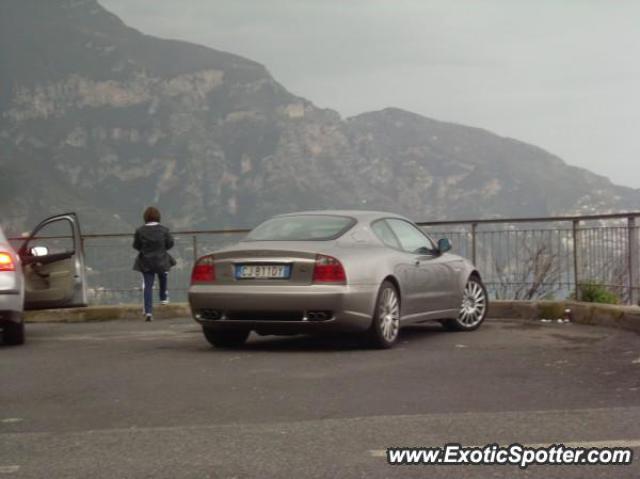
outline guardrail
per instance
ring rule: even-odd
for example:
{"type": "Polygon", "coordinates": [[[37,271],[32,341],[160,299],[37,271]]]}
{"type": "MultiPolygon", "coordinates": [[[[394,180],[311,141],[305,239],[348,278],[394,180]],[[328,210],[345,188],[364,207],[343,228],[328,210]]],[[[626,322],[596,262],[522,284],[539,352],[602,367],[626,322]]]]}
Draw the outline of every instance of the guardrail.
{"type": "MultiPolygon", "coordinates": [[[[484,219],[456,221],[429,221],[416,223],[434,237],[449,237],[456,253],[468,258],[477,265],[492,296],[498,299],[517,299],[524,300],[578,298],[596,288],[607,291],[627,304],[638,304],[640,293],[640,244],[637,222],[640,212],[613,214],[551,217],[484,219]]],[[[95,304],[128,303],[139,300],[141,288],[139,275],[132,271],[135,254],[131,247],[132,234],[118,233],[82,234],[82,241],[85,253],[91,302],[95,304]]],[[[170,292],[172,299],[181,301],[185,299],[192,263],[197,257],[239,240],[249,229],[225,229],[221,230],[194,230],[173,232],[176,244],[172,252],[178,263],[170,275],[170,292]]],[[[13,238],[16,243],[23,239],[13,238]]]]}
{"type": "Polygon", "coordinates": [[[593,294],[593,290],[602,290],[610,292],[621,301],[630,304],[638,304],[640,289],[638,284],[640,277],[639,235],[636,220],[640,212],[575,216],[544,217],[422,222],[417,223],[434,236],[447,236],[452,239],[458,253],[467,257],[476,264],[493,296],[499,299],[544,299],[567,298],[582,299],[582,295],[593,294]]]}

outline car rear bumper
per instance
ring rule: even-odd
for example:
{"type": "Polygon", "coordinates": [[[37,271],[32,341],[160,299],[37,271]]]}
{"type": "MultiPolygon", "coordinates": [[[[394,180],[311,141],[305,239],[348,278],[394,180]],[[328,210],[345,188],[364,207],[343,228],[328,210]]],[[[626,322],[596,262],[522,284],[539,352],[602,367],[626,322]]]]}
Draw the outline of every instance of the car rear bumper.
{"type": "Polygon", "coordinates": [[[378,288],[374,286],[330,285],[307,285],[303,286],[263,285],[194,285],[189,290],[189,301],[194,319],[203,326],[220,329],[247,328],[266,334],[289,334],[323,332],[362,331],[367,329],[370,325],[378,288]]]}
{"type": "Polygon", "coordinates": [[[23,297],[18,290],[4,290],[0,292],[0,323],[7,321],[18,323],[22,321],[23,301],[23,297]]]}

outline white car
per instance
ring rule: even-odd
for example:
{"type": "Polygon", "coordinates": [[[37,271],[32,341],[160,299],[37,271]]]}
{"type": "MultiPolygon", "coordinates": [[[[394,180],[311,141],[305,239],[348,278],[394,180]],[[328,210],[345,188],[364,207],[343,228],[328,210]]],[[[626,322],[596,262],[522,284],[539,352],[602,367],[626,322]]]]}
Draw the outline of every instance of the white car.
{"type": "Polygon", "coordinates": [[[23,315],[25,309],[43,309],[86,306],[87,302],[84,257],[78,219],[75,213],[67,213],[46,219],[40,223],[15,251],[0,227],[0,328],[5,344],[16,345],[24,343],[25,337],[23,315]]]}

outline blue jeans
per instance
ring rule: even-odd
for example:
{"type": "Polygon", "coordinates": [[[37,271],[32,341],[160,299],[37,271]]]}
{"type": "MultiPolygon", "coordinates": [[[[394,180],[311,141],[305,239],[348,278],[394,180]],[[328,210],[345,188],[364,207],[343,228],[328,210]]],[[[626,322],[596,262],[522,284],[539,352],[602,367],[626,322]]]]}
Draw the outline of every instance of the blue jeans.
{"type": "MultiPolygon", "coordinates": [[[[153,310],[152,301],[153,287],[156,273],[147,272],[143,272],[143,286],[144,308],[144,314],[152,314],[152,308],[153,310]]],[[[168,273],[167,272],[157,274],[159,282],[159,296],[161,301],[168,299],[167,285],[168,273]]]]}

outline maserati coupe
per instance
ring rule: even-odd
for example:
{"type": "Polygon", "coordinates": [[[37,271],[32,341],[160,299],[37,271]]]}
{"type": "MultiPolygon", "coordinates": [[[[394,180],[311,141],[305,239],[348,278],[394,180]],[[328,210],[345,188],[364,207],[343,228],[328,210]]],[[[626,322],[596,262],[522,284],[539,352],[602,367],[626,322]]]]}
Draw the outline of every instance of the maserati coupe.
{"type": "Polygon", "coordinates": [[[375,348],[390,348],[397,341],[400,328],[410,324],[438,321],[448,330],[470,331],[479,327],[487,315],[488,297],[479,272],[467,259],[451,253],[451,244],[445,237],[436,242],[408,218],[389,213],[366,211],[313,211],[286,214],[273,217],[258,226],[237,243],[201,257],[194,264],[188,296],[193,318],[201,325],[206,339],[215,347],[234,347],[244,343],[251,331],[264,335],[314,334],[342,332],[358,333],[375,348]]]}

